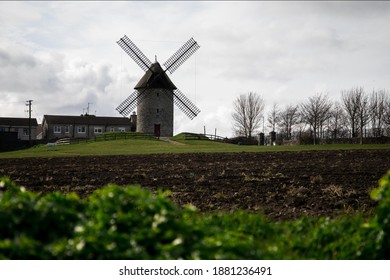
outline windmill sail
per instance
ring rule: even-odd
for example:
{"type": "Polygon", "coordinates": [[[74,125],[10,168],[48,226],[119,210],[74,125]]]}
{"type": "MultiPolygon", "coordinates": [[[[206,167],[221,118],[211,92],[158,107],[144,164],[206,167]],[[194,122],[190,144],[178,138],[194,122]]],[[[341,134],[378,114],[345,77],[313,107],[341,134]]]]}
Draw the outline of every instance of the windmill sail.
{"type": "Polygon", "coordinates": [[[178,69],[178,67],[184,63],[189,57],[198,50],[200,46],[197,43],[192,37],[191,39],[187,41],[184,45],[163,64],[166,68],[165,72],[166,71],[169,71],[171,74],[178,69]]]}
{"type": "Polygon", "coordinates": [[[175,105],[185,113],[191,120],[195,117],[200,113],[200,109],[193,104],[180,90],[177,89],[173,91],[173,97],[175,105]]]}
{"type": "Polygon", "coordinates": [[[119,113],[125,117],[129,115],[137,106],[139,104],[149,95],[148,93],[152,90],[150,89],[143,89],[142,91],[138,91],[138,90],[135,91],[119,105],[116,109],[119,113]]]}
{"type": "Polygon", "coordinates": [[[146,71],[151,68],[150,67],[152,63],[132,41],[125,35],[124,37],[120,39],[117,43],[144,71],[146,71]]]}

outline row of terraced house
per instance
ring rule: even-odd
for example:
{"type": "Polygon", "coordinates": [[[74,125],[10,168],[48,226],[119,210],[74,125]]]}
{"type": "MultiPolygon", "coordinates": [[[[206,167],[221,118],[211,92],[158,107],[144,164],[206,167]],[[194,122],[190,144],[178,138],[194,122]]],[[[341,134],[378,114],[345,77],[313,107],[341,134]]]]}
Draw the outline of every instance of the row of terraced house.
{"type": "Polygon", "coordinates": [[[52,142],[63,138],[84,139],[89,139],[101,135],[106,132],[130,132],[136,130],[136,114],[131,115],[130,118],[120,117],[110,117],[85,114],[79,116],[63,115],[44,115],[40,125],[35,118],[22,118],[0,117],[0,151],[3,150],[17,146],[24,142],[30,141],[52,142]]]}

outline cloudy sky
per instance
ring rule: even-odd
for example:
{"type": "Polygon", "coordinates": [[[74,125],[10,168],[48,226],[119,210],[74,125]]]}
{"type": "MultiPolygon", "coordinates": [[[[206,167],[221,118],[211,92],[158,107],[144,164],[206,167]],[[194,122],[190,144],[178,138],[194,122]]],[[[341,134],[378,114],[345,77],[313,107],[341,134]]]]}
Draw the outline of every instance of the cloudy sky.
{"type": "Polygon", "coordinates": [[[33,100],[33,115],[40,123],[44,114],[82,114],[90,102],[89,112],[101,116],[121,116],[115,109],[133,90],[133,88],[144,73],[116,43],[125,33],[152,62],[156,56],[162,64],[192,36],[201,48],[175,72],[170,77],[177,87],[202,111],[192,122],[178,108],[175,113],[175,134],[183,131],[202,132],[205,126],[207,132],[230,137],[232,133],[232,103],[240,95],[252,91],[262,95],[266,104],[266,112],[275,103],[282,107],[291,104],[297,104],[318,93],[328,94],[333,100],[340,100],[340,91],[361,85],[366,90],[390,88],[390,2],[356,1],[309,2],[230,1],[138,2],[134,1],[104,2],[81,2],[77,1],[61,2],[28,2],[0,1],[0,116],[27,117],[25,100],[33,100]]]}

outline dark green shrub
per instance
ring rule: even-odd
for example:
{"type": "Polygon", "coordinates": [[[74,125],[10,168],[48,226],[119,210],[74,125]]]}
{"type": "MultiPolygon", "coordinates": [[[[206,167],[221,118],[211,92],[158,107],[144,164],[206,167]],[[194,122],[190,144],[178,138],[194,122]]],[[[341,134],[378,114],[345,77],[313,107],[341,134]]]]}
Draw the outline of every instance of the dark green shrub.
{"type": "Polygon", "coordinates": [[[203,250],[199,250],[201,259],[279,259],[283,258],[283,253],[280,249],[278,242],[278,237],[281,229],[277,224],[271,223],[262,215],[254,214],[250,214],[242,211],[231,213],[216,213],[211,215],[207,214],[198,216],[199,223],[201,223],[204,230],[204,238],[202,241],[203,250]]]}
{"type": "Polygon", "coordinates": [[[372,237],[376,235],[376,229],[372,227],[370,223],[357,214],[355,217],[328,219],[330,218],[301,218],[295,221],[286,223],[282,234],[279,238],[288,243],[285,247],[291,250],[291,254],[294,258],[303,259],[373,259],[377,257],[375,249],[375,241],[372,237]]]}
{"type": "Polygon", "coordinates": [[[120,259],[161,259],[196,258],[196,251],[191,248],[198,243],[203,233],[193,223],[193,210],[189,207],[180,211],[166,198],[164,193],[160,192],[156,195],[137,186],[122,187],[111,185],[97,191],[85,200],[81,200],[74,194],[65,196],[59,193],[53,193],[43,196],[26,191],[16,185],[6,178],[2,178],[1,185],[5,191],[0,192],[0,258],[7,259],[120,259]]]}
{"type": "Polygon", "coordinates": [[[0,182],[0,186],[7,191],[0,191],[0,258],[23,259],[37,258],[39,259],[52,257],[53,253],[52,245],[72,234],[75,226],[81,217],[85,207],[75,194],[69,195],[64,195],[56,192],[43,196],[26,191],[22,188],[17,186],[7,178],[2,178],[0,182]]]}
{"type": "Polygon", "coordinates": [[[371,192],[371,198],[378,202],[378,204],[376,207],[376,218],[375,220],[378,231],[375,239],[378,244],[377,248],[380,248],[380,257],[384,259],[389,258],[390,254],[390,170],[386,175],[381,178],[379,182],[379,187],[375,189],[371,192]]]}
{"type": "Polygon", "coordinates": [[[43,195],[31,193],[16,185],[7,178],[2,178],[0,182],[0,259],[388,259],[390,255],[390,172],[381,179],[379,188],[372,192],[372,196],[378,203],[375,217],[363,218],[358,215],[336,219],[322,218],[301,218],[293,221],[281,222],[270,222],[261,215],[242,212],[201,214],[190,207],[179,209],[161,192],[154,194],[137,186],[122,187],[109,185],[95,192],[87,198],[82,200],[75,194],[65,195],[58,193],[43,195]]]}
{"type": "Polygon", "coordinates": [[[66,249],[68,253],[67,257],[80,259],[164,259],[191,258],[191,245],[197,242],[197,233],[192,227],[190,221],[185,220],[183,214],[191,210],[180,211],[160,192],[155,196],[150,192],[143,190],[140,186],[128,187],[121,187],[109,185],[91,195],[86,202],[88,206],[85,215],[85,220],[78,225],[74,236],[68,243],[66,249]]]}

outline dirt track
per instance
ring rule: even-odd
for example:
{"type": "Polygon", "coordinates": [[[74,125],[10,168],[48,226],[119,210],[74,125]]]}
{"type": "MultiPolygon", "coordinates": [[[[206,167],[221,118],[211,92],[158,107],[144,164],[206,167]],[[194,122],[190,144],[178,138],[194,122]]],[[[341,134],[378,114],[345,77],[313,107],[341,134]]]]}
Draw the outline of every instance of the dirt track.
{"type": "Polygon", "coordinates": [[[120,185],[139,184],[146,188],[154,190],[158,188],[171,190],[171,199],[179,205],[191,203],[203,211],[216,210],[229,211],[239,209],[262,212],[272,219],[291,219],[302,215],[335,216],[341,213],[353,213],[357,211],[369,214],[375,204],[369,199],[369,191],[377,186],[377,182],[390,167],[390,149],[384,150],[317,151],[299,152],[241,153],[179,154],[89,157],[16,159],[0,159],[0,175],[7,175],[13,180],[31,190],[44,193],[56,190],[64,192],[76,192],[82,197],[109,183],[115,183],[120,185]]]}

